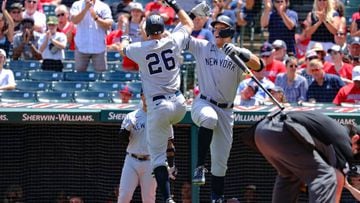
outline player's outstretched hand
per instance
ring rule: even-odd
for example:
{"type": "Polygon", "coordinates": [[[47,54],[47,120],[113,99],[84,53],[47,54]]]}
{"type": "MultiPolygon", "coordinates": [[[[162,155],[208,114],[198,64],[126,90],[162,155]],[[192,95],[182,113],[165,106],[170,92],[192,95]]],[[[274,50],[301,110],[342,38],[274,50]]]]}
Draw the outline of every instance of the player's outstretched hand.
{"type": "Polygon", "coordinates": [[[177,172],[178,174],[178,169],[174,166],[172,167],[168,167],[169,178],[172,180],[175,180],[176,178],[177,172]]]}
{"type": "Polygon", "coordinates": [[[238,49],[237,48],[234,44],[230,43],[227,43],[223,45],[223,51],[224,51],[226,55],[231,55],[233,54],[238,55],[239,53],[238,49]]]}
{"type": "Polygon", "coordinates": [[[202,1],[202,2],[196,5],[191,11],[195,16],[202,17],[210,16],[211,15],[210,10],[211,10],[209,5],[205,2],[207,1],[202,1]]]}
{"type": "Polygon", "coordinates": [[[163,2],[167,4],[169,6],[173,8],[175,6],[177,6],[177,4],[176,0],[163,0],[163,2]]]}

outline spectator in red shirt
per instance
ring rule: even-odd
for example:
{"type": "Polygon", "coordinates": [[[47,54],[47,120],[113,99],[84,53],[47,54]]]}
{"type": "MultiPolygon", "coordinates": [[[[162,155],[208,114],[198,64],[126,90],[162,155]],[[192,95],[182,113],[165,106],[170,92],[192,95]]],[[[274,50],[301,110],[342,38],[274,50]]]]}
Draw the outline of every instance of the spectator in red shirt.
{"type": "Polygon", "coordinates": [[[55,10],[55,15],[57,16],[58,20],[58,26],[57,31],[64,33],[67,37],[68,46],[67,47],[71,50],[75,50],[75,43],[74,39],[76,32],[76,26],[70,21],[69,20],[69,13],[68,9],[64,4],[57,6],[55,10]]]}
{"type": "Polygon", "coordinates": [[[340,76],[342,80],[346,83],[352,83],[352,71],[353,67],[352,65],[348,63],[344,63],[342,59],[343,58],[343,54],[341,51],[341,47],[338,45],[333,45],[328,51],[328,52],[330,55],[333,62],[333,64],[332,65],[325,68],[324,69],[325,72],[327,73],[334,74],[340,76]]]}
{"type": "Polygon", "coordinates": [[[270,43],[266,42],[265,42],[261,48],[260,51],[261,58],[263,61],[265,65],[265,77],[266,77],[273,82],[275,82],[276,76],[280,73],[286,72],[286,68],[284,64],[281,61],[275,60],[273,55],[274,51],[273,47],[270,43]]]}
{"type": "Polygon", "coordinates": [[[348,84],[340,89],[333,101],[333,103],[337,105],[341,105],[343,103],[349,103],[356,104],[360,104],[360,66],[357,66],[353,68],[352,74],[353,78],[352,76],[353,83],[348,84]]]}
{"type": "Polygon", "coordinates": [[[146,17],[154,13],[158,14],[163,17],[166,26],[167,25],[172,25],[175,17],[175,11],[170,7],[163,5],[162,0],[155,0],[150,2],[145,5],[145,15],[146,17]]]}
{"type": "Polygon", "coordinates": [[[359,10],[357,12],[353,13],[352,18],[352,22],[350,26],[350,33],[352,37],[358,36],[359,38],[360,36],[360,7],[359,5],[359,10]]]}

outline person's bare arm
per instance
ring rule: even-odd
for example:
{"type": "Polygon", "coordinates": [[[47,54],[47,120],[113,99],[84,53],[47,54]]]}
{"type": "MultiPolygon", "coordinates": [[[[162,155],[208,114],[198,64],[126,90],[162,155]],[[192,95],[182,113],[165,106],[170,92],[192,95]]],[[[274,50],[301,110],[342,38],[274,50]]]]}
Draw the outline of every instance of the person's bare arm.
{"type": "Polygon", "coordinates": [[[272,5],[271,0],[264,0],[264,5],[265,7],[263,12],[261,16],[260,23],[262,28],[264,28],[268,26],[269,22],[269,15],[272,8],[272,5]]]}
{"type": "Polygon", "coordinates": [[[97,15],[93,8],[94,7],[90,7],[89,9],[91,16],[98,25],[105,30],[109,30],[111,28],[113,21],[112,19],[104,19],[97,15]]]}
{"type": "Polygon", "coordinates": [[[91,6],[93,6],[93,1],[91,0],[86,0],[86,4],[84,9],[79,13],[75,15],[71,15],[70,20],[75,24],[79,24],[83,19],[85,15],[91,6]]]}
{"type": "Polygon", "coordinates": [[[2,5],[2,12],[7,22],[8,26],[8,28],[6,34],[7,38],[9,42],[13,42],[14,30],[15,24],[13,19],[10,15],[6,9],[6,6],[7,0],[3,0],[2,5]]]}

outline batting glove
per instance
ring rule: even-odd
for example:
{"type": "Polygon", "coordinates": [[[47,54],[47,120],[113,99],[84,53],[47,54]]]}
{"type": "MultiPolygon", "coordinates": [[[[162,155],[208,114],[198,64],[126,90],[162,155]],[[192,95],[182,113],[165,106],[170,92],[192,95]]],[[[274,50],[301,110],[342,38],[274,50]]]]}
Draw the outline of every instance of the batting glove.
{"type": "Polygon", "coordinates": [[[168,167],[169,178],[172,180],[175,180],[178,172],[178,169],[174,166],[172,167],[168,167]]]}
{"type": "Polygon", "coordinates": [[[211,15],[210,10],[211,10],[209,5],[205,2],[207,1],[202,1],[202,2],[196,5],[191,11],[191,13],[195,15],[195,16],[202,17],[206,17],[211,15]]]}
{"type": "Polygon", "coordinates": [[[178,13],[180,9],[180,8],[177,3],[176,0],[163,0],[163,2],[164,2],[169,6],[174,9],[175,13],[178,13]]]}
{"type": "Polygon", "coordinates": [[[244,48],[240,48],[235,46],[235,45],[231,43],[227,43],[223,45],[223,50],[227,56],[228,54],[229,56],[233,54],[239,56],[244,62],[248,62],[250,59],[251,52],[248,49],[244,48]]]}

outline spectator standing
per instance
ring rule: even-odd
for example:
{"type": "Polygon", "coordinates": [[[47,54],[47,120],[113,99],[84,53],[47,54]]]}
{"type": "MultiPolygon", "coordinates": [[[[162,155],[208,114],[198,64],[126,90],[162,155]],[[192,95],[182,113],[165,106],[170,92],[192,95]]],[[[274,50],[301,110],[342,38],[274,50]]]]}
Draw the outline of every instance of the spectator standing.
{"type": "Polygon", "coordinates": [[[266,77],[273,82],[275,82],[276,76],[280,73],[286,72],[286,68],[283,62],[274,59],[274,51],[275,51],[272,46],[272,45],[267,42],[266,41],[260,49],[260,55],[265,65],[265,77],[266,77]]]}
{"type": "Polygon", "coordinates": [[[340,89],[333,101],[333,103],[337,105],[341,105],[341,103],[349,103],[360,104],[360,66],[355,66],[352,71],[353,79],[352,78],[353,83],[350,83],[340,89]]]}
{"type": "Polygon", "coordinates": [[[58,21],[57,17],[55,16],[49,16],[47,21],[48,29],[40,38],[38,43],[39,45],[39,50],[42,54],[42,58],[43,60],[41,68],[44,70],[49,70],[54,71],[61,72],[63,68],[63,65],[62,60],[64,60],[65,56],[64,50],[66,47],[67,42],[67,38],[65,34],[57,31],[58,21]]]}
{"type": "Polygon", "coordinates": [[[350,33],[352,37],[360,37],[360,7],[359,5],[359,10],[356,12],[352,14],[352,21],[350,27],[350,33]]]}
{"type": "Polygon", "coordinates": [[[63,4],[59,5],[55,8],[55,15],[56,15],[58,19],[58,23],[57,30],[65,34],[67,38],[67,48],[69,48],[69,50],[75,50],[75,43],[74,39],[76,32],[76,26],[70,21],[69,20],[69,12],[67,7],[63,4]]]}
{"type": "Polygon", "coordinates": [[[34,21],[34,30],[41,33],[45,32],[46,28],[46,18],[45,14],[37,10],[38,6],[39,0],[25,0],[25,9],[22,14],[23,19],[28,18],[32,18],[34,21]]]}
{"type": "Polygon", "coordinates": [[[327,73],[334,74],[340,76],[342,80],[346,83],[352,83],[352,71],[353,67],[352,65],[348,63],[344,63],[342,59],[343,59],[343,54],[341,51],[341,47],[338,45],[333,45],[328,51],[328,52],[330,55],[333,62],[333,64],[325,69],[324,67],[324,71],[327,73]]]}
{"type": "Polygon", "coordinates": [[[168,25],[172,25],[175,18],[175,14],[174,10],[170,7],[166,6],[162,3],[162,0],[153,0],[155,1],[151,1],[145,5],[145,16],[147,17],[152,14],[158,14],[164,19],[165,25],[170,26],[168,25]]]}
{"type": "Polygon", "coordinates": [[[264,11],[261,16],[261,27],[263,28],[267,27],[269,32],[269,42],[272,43],[276,40],[279,39],[283,40],[287,46],[287,51],[290,52],[295,53],[295,34],[296,26],[298,22],[298,13],[288,8],[289,4],[290,4],[290,0],[277,0],[273,1],[275,6],[272,5],[272,0],[264,0],[265,7],[264,11]]]}
{"type": "Polygon", "coordinates": [[[6,9],[6,6],[7,0],[3,0],[1,9],[2,11],[2,13],[0,13],[0,48],[4,50],[5,50],[6,53],[9,54],[10,45],[13,41],[14,31],[14,22],[12,18],[6,9]]]}
{"type": "Polygon", "coordinates": [[[6,62],[6,52],[2,49],[0,49],[0,90],[11,90],[15,89],[16,85],[13,72],[9,69],[4,69],[4,67],[3,67],[6,62]]]}
{"type": "Polygon", "coordinates": [[[280,73],[276,78],[275,85],[280,87],[284,90],[284,94],[287,100],[287,102],[292,103],[297,103],[301,102],[306,101],[306,97],[308,86],[307,79],[302,76],[296,72],[298,67],[297,63],[297,59],[295,57],[291,57],[286,60],[286,73],[280,73]]]}
{"type": "Polygon", "coordinates": [[[213,21],[215,21],[217,17],[221,15],[225,15],[229,17],[233,22],[237,22],[237,18],[236,15],[235,10],[233,10],[229,9],[227,5],[229,2],[229,0],[213,0],[212,18],[213,21]]]}
{"type": "Polygon", "coordinates": [[[80,0],[73,3],[70,12],[72,22],[77,25],[77,30],[75,38],[76,49],[75,52],[75,69],[78,71],[86,71],[90,60],[91,59],[94,69],[99,72],[107,70],[106,57],[106,45],[105,40],[106,36],[106,32],[110,29],[113,22],[112,18],[111,11],[108,5],[104,3],[99,0],[80,0]]]}
{"type": "Polygon", "coordinates": [[[14,22],[14,30],[15,32],[20,30],[21,23],[23,18],[22,17],[23,5],[20,3],[12,3],[9,9],[10,13],[10,15],[12,18],[14,22]]]}
{"type": "Polygon", "coordinates": [[[312,47],[314,43],[318,42],[322,44],[322,45],[326,52],[334,43],[334,36],[337,32],[339,28],[340,21],[339,14],[334,10],[334,6],[333,1],[329,0],[314,0],[313,9],[312,11],[308,13],[306,20],[304,22],[306,26],[305,32],[307,36],[311,36],[311,40],[308,47],[312,47]]]}
{"type": "Polygon", "coordinates": [[[21,24],[22,30],[15,34],[14,38],[13,47],[13,59],[16,60],[41,60],[42,58],[41,54],[38,49],[38,41],[41,35],[41,34],[35,31],[34,28],[34,20],[31,18],[27,18],[23,19],[21,24]]]}
{"type": "Polygon", "coordinates": [[[335,97],[340,88],[344,86],[345,84],[340,78],[339,76],[331,74],[327,74],[323,69],[323,65],[321,61],[317,59],[315,59],[310,61],[309,67],[309,71],[313,78],[313,80],[308,89],[307,96],[308,101],[314,101],[318,103],[321,102],[327,103],[331,103],[335,97]]]}

